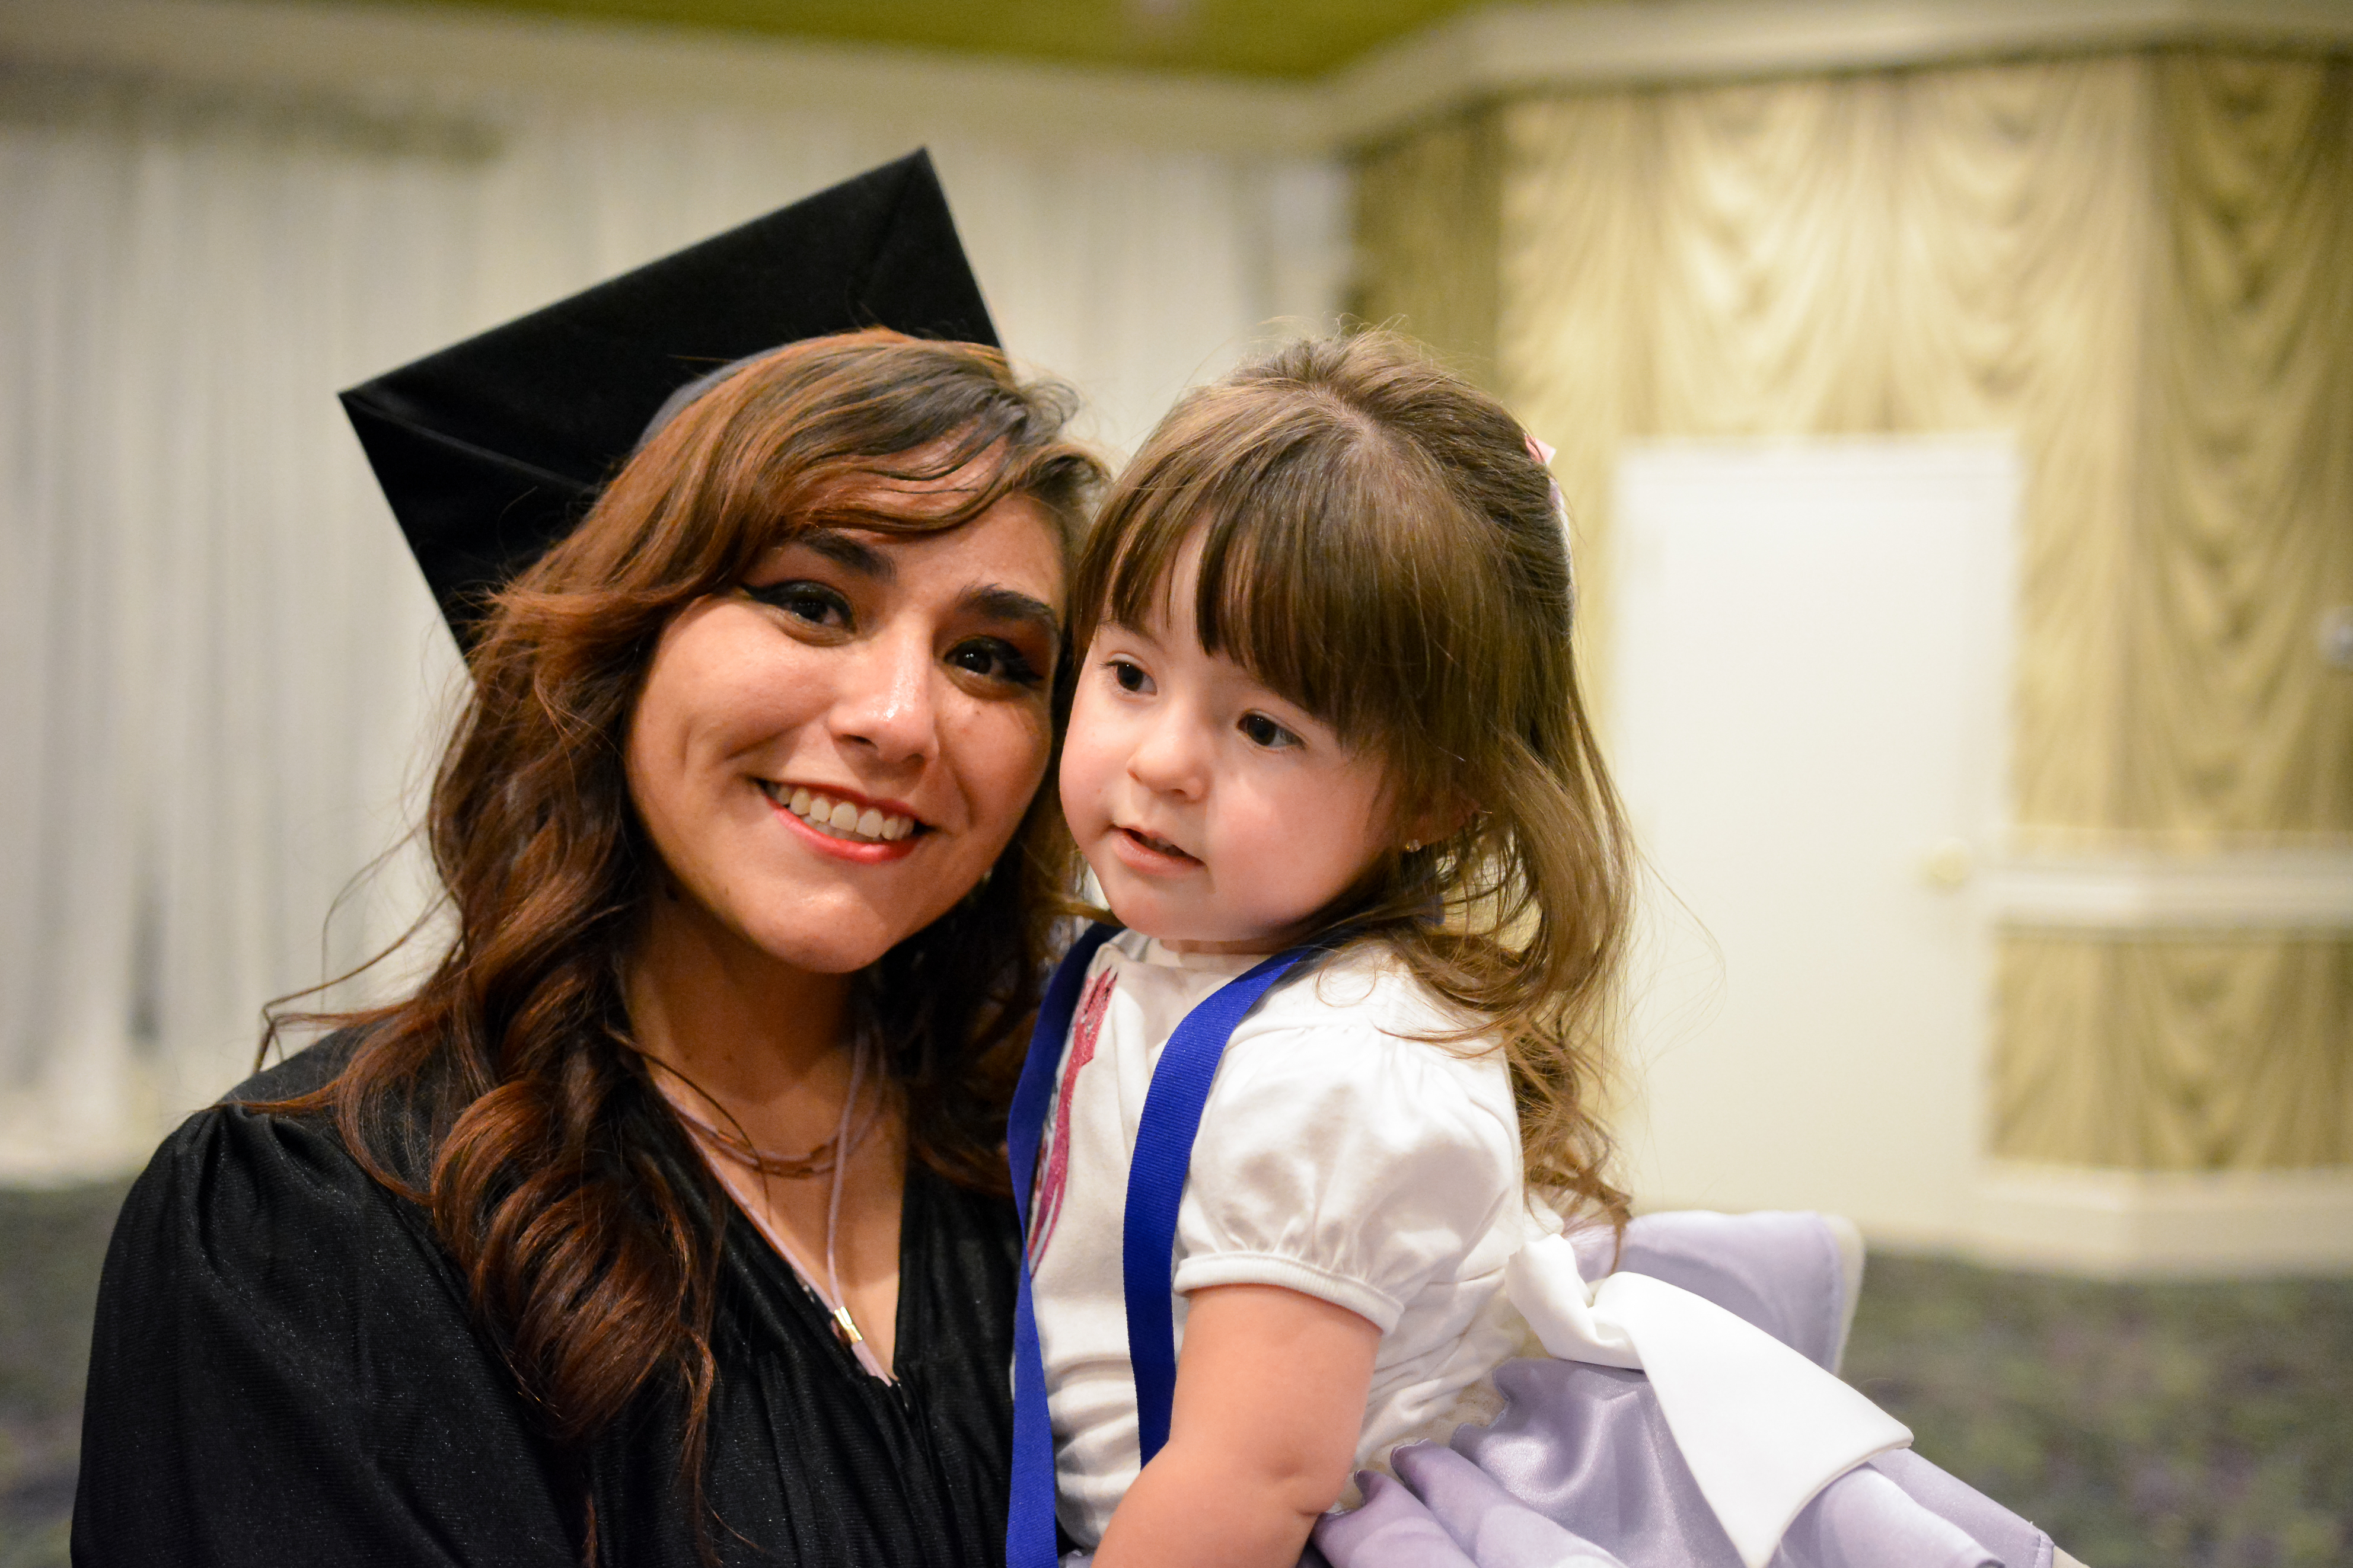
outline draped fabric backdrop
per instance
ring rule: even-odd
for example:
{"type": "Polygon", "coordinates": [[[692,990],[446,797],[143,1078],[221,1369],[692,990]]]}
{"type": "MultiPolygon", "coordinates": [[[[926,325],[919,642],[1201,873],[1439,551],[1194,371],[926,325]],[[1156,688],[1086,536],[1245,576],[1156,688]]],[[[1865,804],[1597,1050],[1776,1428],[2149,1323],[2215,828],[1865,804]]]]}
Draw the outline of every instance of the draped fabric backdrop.
{"type": "MultiPolygon", "coordinates": [[[[172,1122],[250,1069],[263,1000],[343,972],[407,927],[429,899],[413,850],[353,881],[408,829],[460,680],[453,650],[333,399],[334,390],[910,149],[904,111],[894,120],[458,101],[378,110],[312,97],[280,99],[0,73],[0,1179],[62,1179],[134,1163],[172,1122]]],[[[1219,368],[1278,316],[1329,319],[1345,263],[1341,175],[1318,162],[1113,146],[1038,145],[1005,135],[935,134],[932,147],[1001,332],[1018,358],[1073,381],[1090,402],[1089,433],[1114,452],[1132,445],[1184,385],[1219,368]]],[[[338,1002],[384,994],[408,971],[397,965],[332,994],[338,1002]]]]}
{"type": "MultiPolygon", "coordinates": [[[[2011,789],[2021,851],[2176,863],[2228,851],[2339,851],[2353,844],[2353,681],[2315,646],[2323,611],[2353,599],[2353,58],[2180,47],[2063,59],[1528,95],[1369,151],[1357,186],[1368,246],[1357,307],[1495,362],[1492,384],[1561,450],[1556,470],[1578,518],[1588,654],[1609,648],[1610,481],[1627,439],[2014,430],[2025,462],[2011,789]],[[1461,321],[1462,301],[1487,300],[1493,319],[1461,321]]],[[[2250,925],[2225,933],[2010,929],[2002,944],[1989,1153],[2020,1160],[2157,1172],[2353,1167],[2353,945],[2338,932],[2250,925]]]]}
{"type": "Polygon", "coordinates": [[[1354,189],[1355,230],[1360,250],[1350,307],[1356,318],[1390,324],[1440,350],[1451,364],[1493,392],[1497,390],[1496,338],[1500,314],[1503,156],[1499,118],[1489,110],[1452,115],[1375,149],[1359,161],[1354,189]]]}

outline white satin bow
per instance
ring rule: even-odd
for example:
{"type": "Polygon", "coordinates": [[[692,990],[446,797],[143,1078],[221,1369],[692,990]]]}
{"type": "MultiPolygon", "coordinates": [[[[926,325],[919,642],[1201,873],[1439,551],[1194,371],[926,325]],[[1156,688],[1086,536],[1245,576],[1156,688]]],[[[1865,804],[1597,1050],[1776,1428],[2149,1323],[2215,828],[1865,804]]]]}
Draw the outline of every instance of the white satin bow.
{"type": "Polygon", "coordinates": [[[1746,1320],[1691,1292],[1640,1273],[1615,1273],[1588,1287],[1567,1239],[1551,1235],[1528,1243],[1506,1266],[1506,1292],[1550,1355],[1645,1372],[1671,1433],[1694,1479],[1747,1568],[1765,1568],[1796,1515],[1829,1483],[1876,1454],[1909,1446],[1913,1433],[1837,1377],[1746,1320]]]}

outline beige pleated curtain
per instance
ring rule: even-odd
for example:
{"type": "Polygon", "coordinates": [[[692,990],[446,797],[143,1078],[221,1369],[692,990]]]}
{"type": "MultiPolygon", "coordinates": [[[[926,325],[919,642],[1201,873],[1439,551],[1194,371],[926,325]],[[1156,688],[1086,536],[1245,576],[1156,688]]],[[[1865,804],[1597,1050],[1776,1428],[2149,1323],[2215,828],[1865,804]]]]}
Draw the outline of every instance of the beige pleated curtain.
{"type": "MultiPolygon", "coordinates": [[[[1609,482],[1626,438],[2013,430],[2025,460],[2013,747],[2013,814],[2028,848],[2192,855],[2218,849],[2344,843],[2353,831],[2353,678],[2317,657],[2314,633],[2327,606],[2353,603],[2353,61],[2164,48],[2101,57],[1526,97],[1421,128],[1359,161],[1360,315],[1401,323],[1459,358],[1560,448],[1556,470],[1578,516],[1591,656],[1609,648],[1609,482]]],[[[2353,942],[2259,930],[2183,937],[2009,930],[2002,942],[1989,1152],[2011,1158],[2157,1171],[2353,1164],[2353,942]]]]}

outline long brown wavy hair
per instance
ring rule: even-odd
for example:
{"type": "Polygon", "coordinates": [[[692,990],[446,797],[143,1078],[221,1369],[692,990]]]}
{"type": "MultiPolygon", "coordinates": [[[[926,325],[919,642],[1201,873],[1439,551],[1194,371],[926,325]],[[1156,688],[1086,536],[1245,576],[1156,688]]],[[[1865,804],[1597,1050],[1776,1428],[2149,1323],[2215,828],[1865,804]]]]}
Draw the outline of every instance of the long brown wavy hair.
{"type": "MultiPolygon", "coordinates": [[[[1103,469],[1061,435],[1072,399],[1055,384],[1019,383],[993,349],[912,339],[879,329],[797,343],[755,362],[691,403],[622,466],[576,530],[494,599],[469,665],[472,691],[436,774],[423,831],[456,923],[454,942],[414,996],[367,1013],[272,1018],[353,1028],[356,1046],[340,1075],[318,1092],[271,1109],[332,1114],[345,1143],[375,1179],[425,1206],[525,1394],[559,1443],[586,1444],[664,1376],[684,1395],[685,1468],[698,1498],[714,1363],[709,1342],[721,1238],[697,1215],[726,1213],[705,1172],[700,1194],[680,1191],[659,1152],[676,1129],[635,1047],[621,988],[624,963],[660,870],[624,782],[623,738],[661,631],[693,601],[732,591],[777,542],[812,526],[925,533],[961,527],[1008,495],[1034,498],[1058,522],[1067,560],[1103,469]],[[872,479],[935,479],[968,468],[980,476],[950,512],[914,516],[874,510],[872,479]]],[[[1004,1118],[1045,957],[1053,900],[1071,867],[1047,789],[974,894],[860,973],[857,997],[901,1091],[912,1157],[965,1185],[1005,1190],[1004,1118]]],[[[1056,712],[1066,712],[1071,658],[1058,669],[1056,712]]]]}
{"type": "Polygon", "coordinates": [[[1608,1178],[1611,1144],[1597,1111],[1630,921],[1633,857],[1629,830],[1583,705],[1570,637],[1575,598],[1567,535],[1549,476],[1508,411],[1393,332],[1295,341],[1189,395],[1164,419],[1110,490],[1072,584],[1073,642],[1082,651],[1103,620],[1147,625],[1187,542],[1201,539],[1194,626],[1205,650],[1223,654],[1384,762],[1394,831],[1420,819],[1450,824],[1435,842],[1389,850],[1311,923],[1388,944],[1429,988],[1474,1022],[1461,1034],[1501,1043],[1513,1077],[1529,1184],[1623,1226],[1628,1199],[1608,1178]]]}

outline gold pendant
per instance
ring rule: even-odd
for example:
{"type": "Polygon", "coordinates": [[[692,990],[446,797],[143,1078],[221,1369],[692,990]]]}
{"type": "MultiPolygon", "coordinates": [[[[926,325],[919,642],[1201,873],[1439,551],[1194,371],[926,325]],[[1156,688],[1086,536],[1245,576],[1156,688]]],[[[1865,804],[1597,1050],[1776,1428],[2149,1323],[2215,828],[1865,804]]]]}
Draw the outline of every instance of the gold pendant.
{"type": "Polygon", "coordinates": [[[836,1308],[832,1315],[835,1331],[841,1343],[846,1347],[852,1346],[862,1342],[862,1338],[846,1306],[836,1308]]]}

